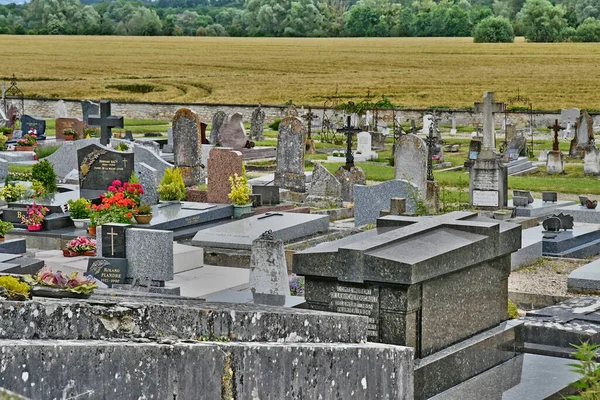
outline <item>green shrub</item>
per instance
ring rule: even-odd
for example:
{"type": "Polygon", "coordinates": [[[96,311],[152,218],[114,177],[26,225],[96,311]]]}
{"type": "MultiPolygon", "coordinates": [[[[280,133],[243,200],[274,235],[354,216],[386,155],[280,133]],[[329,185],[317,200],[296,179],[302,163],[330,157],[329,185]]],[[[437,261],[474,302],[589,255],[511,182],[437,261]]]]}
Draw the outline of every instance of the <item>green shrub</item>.
{"type": "Polygon", "coordinates": [[[52,165],[48,160],[42,160],[32,167],[32,181],[38,181],[42,184],[44,189],[47,194],[51,194],[56,192],[57,188],[56,179],[56,175],[52,165]]]}
{"type": "Polygon", "coordinates": [[[594,400],[598,399],[598,393],[600,393],[600,367],[596,365],[595,361],[598,354],[598,349],[600,345],[596,344],[591,344],[587,341],[580,344],[582,345],[571,345],[577,349],[572,355],[578,360],[578,363],[572,363],[567,365],[572,367],[571,371],[581,375],[581,379],[569,385],[579,389],[579,395],[568,396],[564,399],[571,400],[594,400]]]}
{"type": "Polygon", "coordinates": [[[68,200],[67,204],[69,208],[71,218],[76,219],[85,219],[89,218],[90,211],[91,207],[91,203],[90,200],[84,198],[80,198],[76,200],[68,200]]]}
{"type": "Polygon", "coordinates": [[[577,28],[573,37],[573,41],[580,42],[600,42],[600,20],[593,18],[588,18],[577,28]]]}
{"type": "Polygon", "coordinates": [[[474,43],[513,43],[515,35],[513,28],[509,20],[502,17],[495,17],[491,16],[484,19],[477,24],[473,31],[474,43]]]}
{"type": "Polygon", "coordinates": [[[151,205],[147,204],[143,204],[138,207],[136,215],[151,215],[152,213],[152,209],[151,205]]]}
{"type": "Polygon", "coordinates": [[[518,308],[516,304],[510,300],[508,300],[508,317],[511,319],[515,319],[519,318],[518,308]]]}
{"type": "Polygon", "coordinates": [[[268,125],[270,129],[277,131],[279,130],[279,126],[281,122],[281,120],[280,118],[276,118],[272,123],[268,125]]]}
{"type": "Polygon", "coordinates": [[[180,201],[185,199],[186,190],[182,174],[180,169],[176,167],[165,170],[165,173],[158,188],[158,192],[161,200],[166,201],[180,201]]]}
{"type": "Polygon", "coordinates": [[[0,237],[2,237],[3,238],[7,232],[8,232],[14,228],[14,226],[11,222],[0,220],[0,237]]]}
{"type": "Polygon", "coordinates": [[[14,185],[10,184],[6,184],[3,188],[0,189],[0,198],[4,200],[9,203],[20,200],[23,195],[27,190],[25,186],[21,184],[14,185]]]}
{"type": "Polygon", "coordinates": [[[7,136],[6,136],[2,134],[0,136],[0,151],[5,151],[7,147],[6,144],[6,143],[8,140],[7,136]]]}
{"type": "Polygon", "coordinates": [[[38,146],[34,150],[40,160],[49,156],[58,150],[58,149],[62,146],[58,144],[54,145],[50,145],[38,146]]]}

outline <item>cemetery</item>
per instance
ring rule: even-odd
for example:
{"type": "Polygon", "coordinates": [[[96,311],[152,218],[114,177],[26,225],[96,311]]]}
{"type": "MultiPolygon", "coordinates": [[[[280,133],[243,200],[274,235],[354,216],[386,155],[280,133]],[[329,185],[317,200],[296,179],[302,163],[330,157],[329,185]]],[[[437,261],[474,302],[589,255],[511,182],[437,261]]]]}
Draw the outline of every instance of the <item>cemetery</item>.
{"type": "Polygon", "coordinates": [[[110,100],[84,100],[76,113],[57,100],[54,118],[29,115],[18,97],[3,97],[0,106],[0,310],[0,399],[86,398],[233,399],[545,399],[578,394],[585,377],[573,370],[574,360],[600,361],[595,346],[600,340],[600,213],[600,152],[594,138],[600,127],[600,114],[572,108],[553,113],[553,119],[507,108],[516,102],[487,91],[473,101],[471,123],[462,125],[451,110],[426,109],[418,120],[402,110],[365,100],[322,107],[299,106],[290,101],[274,117],[267,105],[258,104],[245,114],[224,108],[207,116],[193,105],[177,109],[168,120],[134,120],[115,111],[110,100]]]}

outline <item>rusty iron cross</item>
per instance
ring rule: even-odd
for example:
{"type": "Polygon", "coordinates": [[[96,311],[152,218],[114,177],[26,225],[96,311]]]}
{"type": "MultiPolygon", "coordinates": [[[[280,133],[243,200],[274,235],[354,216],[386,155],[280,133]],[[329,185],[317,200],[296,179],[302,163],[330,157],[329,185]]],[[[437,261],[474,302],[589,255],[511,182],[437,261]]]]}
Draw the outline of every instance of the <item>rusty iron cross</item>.
{"type": "Polygon", "coordinates": [[[563,130],[567,128],[561,126],[558,124],[558,120],[556,118],[554,126],[549,126],[548,128],[553,130],[554,132],[553,151],[559,151],[559,143],[558,134],[559,130],[563,129],[563,130]]]}

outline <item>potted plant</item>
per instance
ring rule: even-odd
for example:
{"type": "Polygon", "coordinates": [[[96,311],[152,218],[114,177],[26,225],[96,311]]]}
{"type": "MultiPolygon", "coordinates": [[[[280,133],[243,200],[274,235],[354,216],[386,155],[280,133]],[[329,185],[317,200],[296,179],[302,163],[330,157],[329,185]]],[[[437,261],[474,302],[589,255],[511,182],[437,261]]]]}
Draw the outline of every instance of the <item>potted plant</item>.
{"type": "Polygon", "coordinates": [[[96,243],[95,239],[89,239],[84,236],[80,236],[67,243],[63,252],[64,257],[71,257],[83,255],[86,256],[96,256],[96,243]]]}
{"type": "Polygon", "coordinates": [[[250,202],[250,197],[251,189],[249,188],[247,178],[243,169],[241,177],[237,173],[232,177],[228,177],[231,185],[231,190],[228,196],[233,204],[234,211],[233,218],[239,218],[245,214],[251,213],[252,205],[250,202]]]}
{"type": "Polygon", "coordinates": [[[76,228],[83,228],[85,224],[90,222],[89,216],[90,218],[91,201],[84,198],[80,198],[76,200],[68,200],[67,204],[70,212],[70,216],[76,228]]]}
{"type": "Polygon", "coordinates": [[[16,151],[33,151],[37,144],[37,131],[33,128],[31,128],[28,133],[24,135],[21,139],[17,140],[16,147],[16,151]]]}
{"type": "Polygon", "coordinates": [[[10,184],[6,184],[4,187],[0,189],[0,199],[4,200],[8,203],[14,202],[20,200],[22,196],[26,193],[27,189],[23,184],[19,183],[15,185],[10,184]]]}
{"type": "Polygon", "coordinates": [[[76,133],[73,129],[65,129],[63,133],[66,141],[73,141],[75,137],[76,133]]]}
{"type": "Polygon", "coordinates": [[[14,226],[11,222],[0,220],[0,242],[4,241],[5,239],[5,234],[14,228],[14,226]]]}
{"type": "Polygon", "coordinates": [[[171,202],[175,201],[178,202],[185,199],[186,193],[185,185],[181,171],[178,167],[166,169],[163,177],[158,187],[158,191],[161,201],[171,202]]]}
{"type": "Polygon", "coordinates": [[[2,127],[1,129],[0,127],[0,132],[8,139],[6,140],[11,140],[13,135],[13,128],[7,127],[2,127]]]}
{"type": "Polygon", "coordinates": [[[46,214],[49,210],[49,209],[45,207],[34,202],[31,206],[26,206],[26,215],[22,217],[22,223],[26,225],[29,231],[40,231],[42,228],[42,223],[46,214]]]}
{"type": "Polygon", "coordinates": [[[135,219],[138,224],[147,224],[151,221],[152,217],[152,209],[150,205],[148,204],[143,204],[138,207],[138,208],[135,215],[135,219]]]}

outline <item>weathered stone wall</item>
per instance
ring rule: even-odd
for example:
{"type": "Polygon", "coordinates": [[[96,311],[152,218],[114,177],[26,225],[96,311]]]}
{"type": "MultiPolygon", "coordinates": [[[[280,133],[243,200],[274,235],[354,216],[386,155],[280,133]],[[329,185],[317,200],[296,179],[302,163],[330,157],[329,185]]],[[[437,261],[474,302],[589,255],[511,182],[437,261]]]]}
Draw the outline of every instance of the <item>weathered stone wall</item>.
{"type": "MultiPolygon", "coordinates": [[[[253,112],[257,105],[235,104],[174,103],[126,102],[112,101],[112,113],[126,118],[171,120],[179,108],[189,108],[198,114],[202,121],[210,122],[214,113],[219,109],[230,115],[237,112],[243,115],[244,122],[249,123],[253,112]]],[[[468,109],[451,109],[437,114],[441,119],[440,124],[451,125],[451,121],[454,116],[457,126],[471,126],[481,121],[481,116],[468,109]]],[[[55,118],[55,105],[59,99],[43,99],[25,99],[25,110],[27,114],[45,118],[55,118]]],[[[539,111],[534,114],[534,126],[539,128],[553,125],[555,119],[560,119],[560,111],[539,111]]],[[[431,113],[430,109],[417,109],[403,108],[395,111],[401,114],[403,121],[415,120],[417,125],[421,125],[423,115],[431,113]]],[[[270,105],[263,105],[262,108],[265,113],[265,120],[268,124],[275,119],[284,117],[286,109],[284,106],[270,105]]],[[[529,112],[511,112],[508,116],[511,121],[519,127],[527,127],[529,123],[529,112]]],[[[69,117],[81,117],[82,112],[79,100],[64,100],[69,117]]],[[[391,124],[393,118],[391,110],[380,110],[379,117],[391,124]]],[[[600,113],[590,113],[594,120],[595,130],[600,130],[600,113]]],[[[504,119],[504,114],[497,114],[495,123],[499,126],[504,119]]],[[[322,114],[322,107],[311,107],[316,114],[322,114]]]]}

